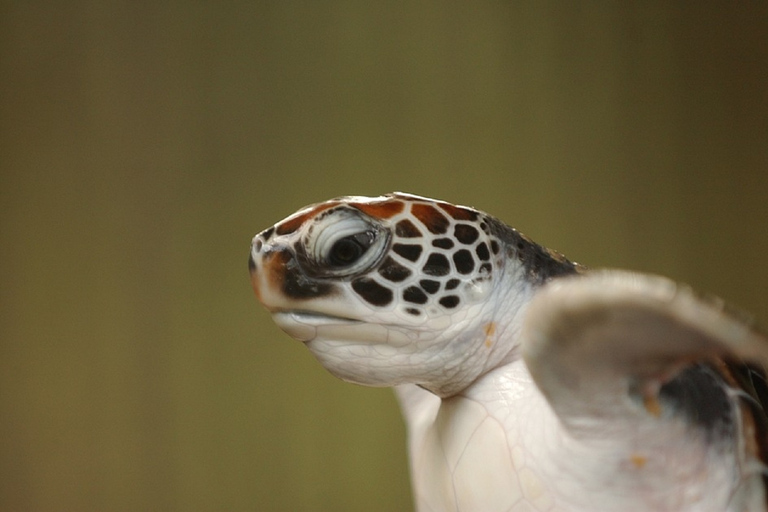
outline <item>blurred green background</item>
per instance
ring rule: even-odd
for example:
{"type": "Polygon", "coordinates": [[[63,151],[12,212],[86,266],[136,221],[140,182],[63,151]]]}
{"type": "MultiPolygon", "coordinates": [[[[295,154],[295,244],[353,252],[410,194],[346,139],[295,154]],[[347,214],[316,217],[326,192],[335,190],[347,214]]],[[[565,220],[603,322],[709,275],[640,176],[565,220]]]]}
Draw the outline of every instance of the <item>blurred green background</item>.
{"type": "Polygon", "coordinates": [[[768,326],[768,200],[768,5],[695,2],[118,2],[0,2],[0,509],[13,511],[252,510],[390,511],[411,509],[403,426],[391,391],[343,384],[326,373],[303,347],[280,332],[252,297],[246,265],[251,236],[305,204],[344,194],[375,195],[398,189],[475,206],[498,216],[539,241],[589,265],[631,268],[665,274],[718,294],[748,310],[768,326]]]}

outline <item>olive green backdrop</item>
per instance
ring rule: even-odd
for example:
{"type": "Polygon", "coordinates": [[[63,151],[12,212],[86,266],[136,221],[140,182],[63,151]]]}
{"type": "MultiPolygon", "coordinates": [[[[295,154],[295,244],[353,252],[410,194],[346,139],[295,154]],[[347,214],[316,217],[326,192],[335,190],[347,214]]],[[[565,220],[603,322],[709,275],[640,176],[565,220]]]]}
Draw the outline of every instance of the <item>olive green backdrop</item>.
{"type": "Polygon", "coordinates": [[[718,294],[748,310],[768,326],[768,4],[641,2],[604,3],[510,2],[0,2],[0,509],[13,511],[258,510],[390,511],[411,509],[403,428],[391,391],[357,387],[334,380],[299,344],[280,332],[252,297],[246,266],[251,236],[305,204],[344,194],[378,194],[398,189],[472,205],[501,217],[535,239],[589,265],[632,268],[665,274],[718,294]]]}

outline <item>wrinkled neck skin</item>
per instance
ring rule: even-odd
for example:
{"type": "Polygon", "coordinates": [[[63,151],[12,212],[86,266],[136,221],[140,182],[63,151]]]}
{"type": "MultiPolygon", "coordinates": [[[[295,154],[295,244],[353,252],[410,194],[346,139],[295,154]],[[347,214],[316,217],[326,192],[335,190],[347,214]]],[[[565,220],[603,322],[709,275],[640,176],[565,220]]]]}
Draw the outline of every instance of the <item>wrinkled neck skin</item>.
{"type": "MultiPolygon", "coordinates": [[[[527,308],[534,295],[550,276],[577,271],[577,265],[565,260],[555,261],[546,249],[537,245],[507,226],[493,219],[489,219],[495,233],[503,242],[504,257],[501,261],[501,271],[495,278],[490,292],[482,303],[473,307],[457,325],[452,325],[439,334],[448,339],[428,361],[423,361],[424,374],[415,384],[439,398],[446,399],[458,395],[466,394],[471,387],[490,373],[500,371],[504,375],[509,369],[521,368],[526,387],[536,388],[521,359],[520,344],[520,333],[527,308]]],[[[404,403],[406,417],[409,413],[407,399],[404,403]]]]}
{"type": "Polygon", "coordinates": [[[486,302],[497,305],[493,309],[481,312],[483,319],[478,328],[445,347],[452,353],[464,347],[466,356],[461,359],[461,365],[450,374],[414,385],[405,383],[395,387],[407,424],[417,424],[425,420],[425,415],[433,417],[441,402],[457,397],[473,396],[479,388],[484,395],[490,387],[498,386],[499,395],[509,385],[515,388],[515,397],[534,396],[544,404],[544,398],[538,391],[522,359],[520,348],[520,333],[527,306],[541,284],[527,281],[522,265],[515,263],[506,265],[501,278],[497,280],[491,298],[486,302]]]}
{"type": "Polygon", "coordinates": [[[485,306],[472,312],[478,316],[473,319],[474,328],[457,333],[456,337],[443,348],[439,358],[442,362],[441,371],[434,374],[433,379],[418,383],[420,387],[441,398],[447,398],[461,393],[490,371],[520,360],[519,344],[509,341],[518,339],[525,310],[537,287],[524,279],[523,269],[518,265],[506,267],[501,279],[497,280],[486,303],[494,307],[485,306]],[[447,361],[451,366],[445,366],[447,361]]]}

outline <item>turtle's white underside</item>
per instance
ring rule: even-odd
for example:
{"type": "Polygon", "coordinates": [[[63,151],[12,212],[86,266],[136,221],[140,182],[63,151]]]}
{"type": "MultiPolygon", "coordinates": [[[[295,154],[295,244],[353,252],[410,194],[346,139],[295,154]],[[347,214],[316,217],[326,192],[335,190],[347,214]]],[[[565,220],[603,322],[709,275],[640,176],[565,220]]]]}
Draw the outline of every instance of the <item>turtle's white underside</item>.
{"type": "MultiPolygon", "coordinates": [[[[413,397],[427,393],[411,384],[396,388],[403,403],[419,399],[431,404],[409,420],[411,465],[418,511],[685,511],[763,510],[759,491],[753,495],[753,506],[740,502],[741,497],[729,495],[737,477],[723,459],[726,454],[710,451],[703,439],[692,438],[685,425],[669,425],[663,437],[657,437],[657,428],[629,421],[625,427],[629,436],[622,440],[612,439],[588,443],[575,439],[557,425],[553,413],[541,396],[530,392],[524,381],[529,378],[523,364],[518,364],[519,381],[509,375],[488,375],[469,392],[437,403],[432,396],[413,397]],[[507,398],[497,402],[493,399],[503,387],[507,398]],[[507,407],[515,407],[516,415],[509,415],[507,407]]],[[[759,486],[759,478],[751,484],[759,486]]]]}
{"type": "Polygon", "coordinates": [[[412,384],[395,388],[408,422],[412,472],[418,511],[688,511],[765,511],[762,483],[763,465],[758,459],[726,445],[711,444],[706,436],[670,411],[656,410],[627,391],[639,378],[650,385],[672,367],[684,351],[690,358],[705,353],[741,353],[768,360],[764,341],[754,336],[749,329],[666,279],[612,271],[566,280],[541,292],[527,312],[523,336],[524,358],[490,372],[458,395],[442,400],[412,384]],[[669,331],[668,321],[692,335],[671,345],[662,332],[669,331]],[[552,410],[564,400],[593,405],[589,411],[552,410]],[[633,326],[613,319],[619,306],[634,314],[633,326]],[[589,373],[589,383],[578,375],[565,386],[562,380],[575,369],[589,373]],[[650,350],[644,340],[660,326],[658,344],[650,350]],[[568,339],[557,338],[563,324],[568,324],[568,339]],[[531,376],[529,365],[539,369],[538,381],[531,376]],[[594,357],[592,364],[584,366],[583,357],[594,357]],[[627,329],[634,329],[636,336],[626,336],[627,329]],[[633,339],[645,344],[633,347],[633,339]],[[552,358],[552,349],[561,355],[552,358]],[[548,390],[548,400],[540,388],[548,390]]]}

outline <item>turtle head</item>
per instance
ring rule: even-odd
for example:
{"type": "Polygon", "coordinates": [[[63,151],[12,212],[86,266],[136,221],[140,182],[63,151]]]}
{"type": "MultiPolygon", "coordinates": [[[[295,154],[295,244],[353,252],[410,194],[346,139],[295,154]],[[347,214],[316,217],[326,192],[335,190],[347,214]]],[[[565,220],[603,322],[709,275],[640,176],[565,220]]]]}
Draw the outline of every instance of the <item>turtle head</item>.
{"type": "Polygon", "coordinates": [[[413,382],[441,396],[453,395],[509,356],[514,347],[506,342],[516,299],[507,296],[510,290],[502,247],[502,241],[494,230],[495,220],[478,211],[412,195],[397,193],[375,198],[344,197],[306,207],[253,238],[249,263],[253,290],[281,329],[307,346],[328,371],[343,379],[366,385],[387,386],[413,382]]]}

